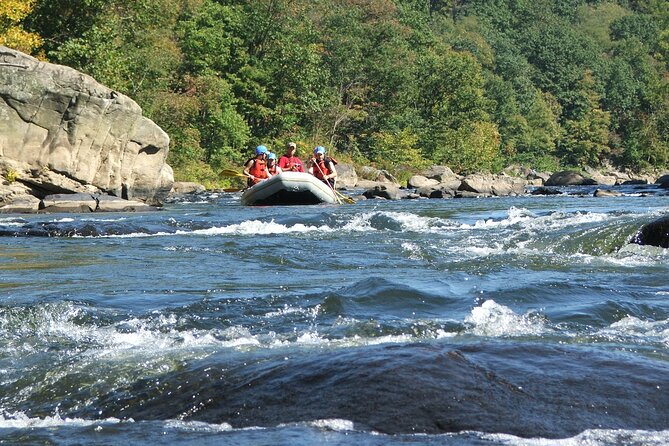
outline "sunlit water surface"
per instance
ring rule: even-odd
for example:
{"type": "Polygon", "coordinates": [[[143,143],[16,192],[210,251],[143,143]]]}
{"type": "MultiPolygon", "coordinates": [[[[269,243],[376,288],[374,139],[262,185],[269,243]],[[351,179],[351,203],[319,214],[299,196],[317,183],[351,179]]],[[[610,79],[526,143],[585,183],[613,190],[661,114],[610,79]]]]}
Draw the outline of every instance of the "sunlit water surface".
{"type": "Polygon", "coordinates": [[[0,352],[0,441],[6,444],[379,445],[495,444],[510,445],[660,445],[669,443],[669,251],[626,244],[640,226],[668,213],[669,199],[660,188],[624,188],[625,197],[592,198],[590,189],[566,190],[587,195],[477,199],[365,201],[350,206],[240,207],[238,194],[210,194],[168,203],[161,212],[141,214],[0,215],[0,352]]]}

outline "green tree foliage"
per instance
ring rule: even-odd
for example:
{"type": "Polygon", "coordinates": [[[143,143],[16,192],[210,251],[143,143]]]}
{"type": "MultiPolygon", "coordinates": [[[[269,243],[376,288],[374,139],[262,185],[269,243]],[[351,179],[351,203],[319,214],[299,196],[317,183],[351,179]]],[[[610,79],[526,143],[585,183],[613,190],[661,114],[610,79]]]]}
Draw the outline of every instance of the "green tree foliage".
{"type": "Polygon", "coordinates": [[[564,160],[569,164],[580,166],[588,165],[595,166],[600,164],[603,156],[607,155],[610,118],[610,113],[603,110],[600,105],[600,97],[595,87],[594,79],[591,73],[586,71],[579,85],[580,103],[572,118],[566,120],[564,137],[560,143],[560,149],[564,160]]]}
{"type": "Polygon", "coordinates": [[[12,0],[6,4],[24,7],[20,25],[43,38],[34,51],[42,51],[50,60],[76,67],[112,88],[131,96],[171,137],[170,161],[179,177],[214,182],[218,168],[243,163],[254,144],[263,143],[273,147],[292,139],[321,146],[391,169],[417,169],[428,163],[446,163],[458,171],[495,170],[510,162],[554,168],[564,165],[598,164],[605,159],[631,167],[669,167],[669,137],[666,130],[669,113],[669,0],[467,0],[100,0],[12,0]]]}

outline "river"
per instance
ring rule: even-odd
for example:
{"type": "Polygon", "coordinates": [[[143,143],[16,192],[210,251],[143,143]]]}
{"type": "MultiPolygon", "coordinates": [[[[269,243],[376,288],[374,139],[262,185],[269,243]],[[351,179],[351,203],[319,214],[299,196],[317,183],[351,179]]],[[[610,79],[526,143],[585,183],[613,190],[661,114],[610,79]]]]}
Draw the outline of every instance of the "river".
{"type": "Polygon", "coordinates": [[[666,191],[652,186],[620,187],[623,197],[593,198],[591,188],[567,188],[562,195],[471,199],[368,201],[342,206],[242,207],[237,194],[213,193],[167,203],[162,211],[150,213],[0,215],[0,443],[16,445],[48,444],[69,445],[317,445],[664,445],[669,441],[669,250],[626,244],[640,226],[666,214],[669,204],[666,191]]]}

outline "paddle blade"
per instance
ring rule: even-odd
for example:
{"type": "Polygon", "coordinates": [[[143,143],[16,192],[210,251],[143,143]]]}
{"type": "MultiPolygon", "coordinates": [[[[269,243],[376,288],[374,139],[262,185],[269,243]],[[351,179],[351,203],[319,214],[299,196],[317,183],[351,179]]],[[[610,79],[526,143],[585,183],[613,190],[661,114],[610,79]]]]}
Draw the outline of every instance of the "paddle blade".
{"type": "Polygon", "coordinates": [[[338,199],[338,200],[341,204],[342,202],[348,204],[354,204],[356,203],[355,200],[351,199],[352,198],[346,196],[334,189],[335,194],[338,199]]]}
{"type": "Polygon", "coordinates": [[[241,177],[245,178],[247,177],[243,174],[231,169],[225,169],[220,172],[220,176],[231,177],[241,177]]]}

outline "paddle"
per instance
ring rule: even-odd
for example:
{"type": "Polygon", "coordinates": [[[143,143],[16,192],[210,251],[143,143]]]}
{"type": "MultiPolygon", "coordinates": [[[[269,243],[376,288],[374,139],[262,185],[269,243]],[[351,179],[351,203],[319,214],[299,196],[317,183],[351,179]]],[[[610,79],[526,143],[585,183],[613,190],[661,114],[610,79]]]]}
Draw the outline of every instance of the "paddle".
{"type": "MultiPolygon", "coordinates": [[[[329,181],[325,180],[324,182],[328,185],[335,195],[335,197],[339,204],[341,204],[344,202],[348,204],[354,204],[355,202],[352,198],[347,197],[340,193],[331,185],[329,181]]],[[[320,166],[315,158],[312,158],[312,162],[318,169],[322,176],[326,176],[320,167],[320,166]]]]}
{"type": "Polygon", "coordinates": [[[244,174],[231,169],[225,169],[219,173],[221,176],[230,177],[237,177],[248,178],[248,176],[244,174]]]}
{"type": "Polygon", "coordinates": [[[355,200],[354,200],[351,198],[344,195],[335,189],[333,188],[334,193],[342,200],[348,204],[355,204],[355,200]]]}

